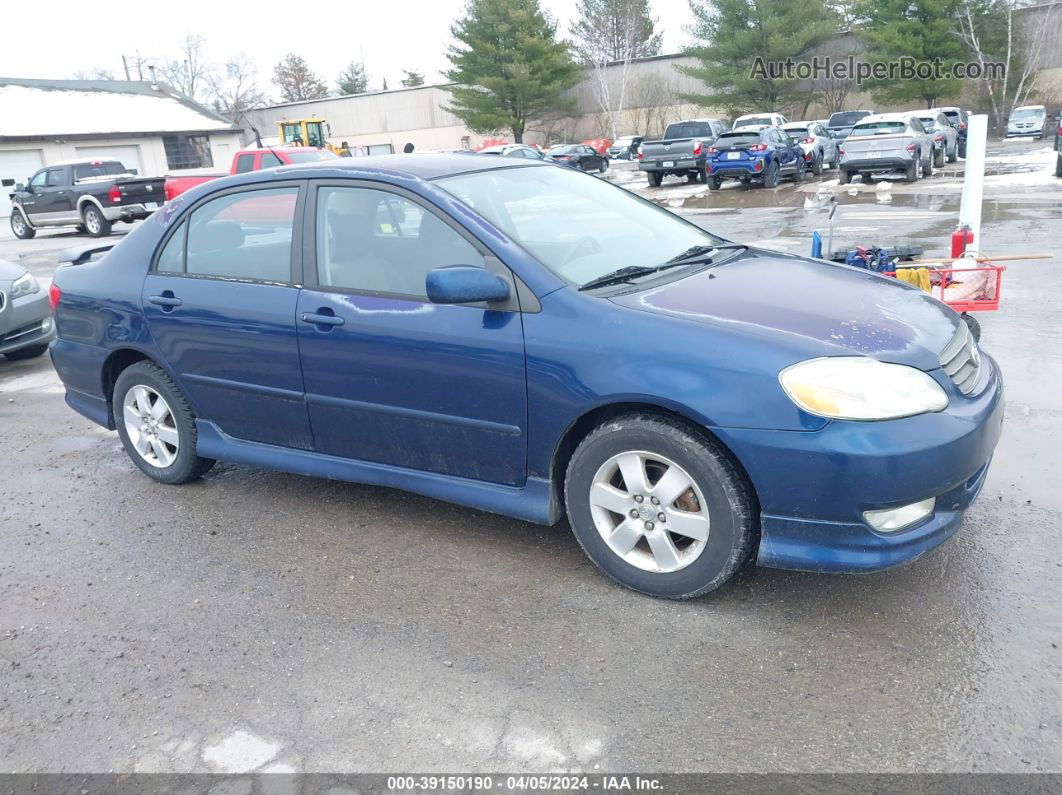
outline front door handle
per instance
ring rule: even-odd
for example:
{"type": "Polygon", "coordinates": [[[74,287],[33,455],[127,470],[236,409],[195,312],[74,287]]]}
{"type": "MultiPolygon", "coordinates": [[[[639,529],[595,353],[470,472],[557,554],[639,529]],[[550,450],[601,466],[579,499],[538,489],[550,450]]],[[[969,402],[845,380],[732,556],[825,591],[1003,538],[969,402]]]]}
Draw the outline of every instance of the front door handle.
{"type": "Polygon", "coordinates": [[[345,321],[342,317],[338,317],[333,314],[315,313],[304,313],[300,315],[300,319],[304,322],[321,326],[339,326],[343,325],[345,321]]]}
{"type": "Polygon", "coordinates": [[[182,304],[182,300],[171,295],[154,295],[149,297],[149,302],[159,306],[171,308],[180,306],[182,304]]]}

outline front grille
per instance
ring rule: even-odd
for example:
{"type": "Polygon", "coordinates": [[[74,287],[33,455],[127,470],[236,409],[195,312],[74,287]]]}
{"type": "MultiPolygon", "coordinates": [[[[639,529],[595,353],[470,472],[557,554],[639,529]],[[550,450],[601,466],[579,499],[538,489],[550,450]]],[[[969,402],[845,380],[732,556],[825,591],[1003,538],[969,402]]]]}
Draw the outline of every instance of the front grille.
{"type": "Polygon", "coordinates": [[[941,352],[939,357],[940,365],[962,393],[968,396],[974,392],[980,380],[981,366],[981,357],[969,328],[965,322],[960,322],[952,339],[941,352]]]}

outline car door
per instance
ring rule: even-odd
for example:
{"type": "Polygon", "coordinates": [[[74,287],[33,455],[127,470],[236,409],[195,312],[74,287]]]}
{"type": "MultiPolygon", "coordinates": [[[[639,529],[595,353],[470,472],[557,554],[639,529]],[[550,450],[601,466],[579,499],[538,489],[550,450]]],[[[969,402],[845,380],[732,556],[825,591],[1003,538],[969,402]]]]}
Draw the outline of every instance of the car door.
{"type": "Polygon", "coordinates": [[[216,193],[195,205],[167,235],[145,280],[142,295],[145,321],[162,360],[180,383],[200,419],[214,422],[222,432],[235,438],[309,450],[312,442],[301,371],[295,321],[299,289],[294,286],[293,271],[301,274],[301,225],[294,222],[301,211],[300,182],[260,184],[216,193]]]}
{"type": "Polygon", "coordinates": [[[74,197],[70,166],[47,168],[47,175],[43,195],[44,217],[50,222],[60,222],[76,220],[74,197]]]}
{"type": "Polygon", "coordinates": [[[514,305],[497,310],[481,305],[441,305],[428,302],[425,292],[425,275],[436,266],[463,265],[486,267],[511,281],[513,276],[455,222],[409,193],[375,183],[321,182],[313,189],[308,210],[305,281],[298,303],[298,329],[307,401],[317,451],[338,456],[509,485],[521,485],[526,479],[526,385],[521,316],[514,305]]]}
{"type": "Polygon", "coordinates": [[[27,183],[25,194],[20,197],[20,203],[28,219],[33,223],[40,223],[44,220],[41,215],[47,209],[47,200],[45,192],[45,188],[47,177],[47,170],[42,169],[33,175],[27,183]]]}

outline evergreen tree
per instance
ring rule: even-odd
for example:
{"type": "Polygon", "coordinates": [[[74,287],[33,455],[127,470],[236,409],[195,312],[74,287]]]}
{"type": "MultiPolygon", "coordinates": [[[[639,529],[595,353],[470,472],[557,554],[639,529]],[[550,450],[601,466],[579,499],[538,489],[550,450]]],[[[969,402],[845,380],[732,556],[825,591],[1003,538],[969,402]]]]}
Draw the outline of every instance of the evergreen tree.
{"type": "Polygon", "coordinates": [[[415,87],[424,85],[425,80],[422,72],[408,70],[402,69],[404,76],[400,82],[403,87],[415,87]]]}
{"type": "Polygon", "coordinates": [[[575,41],[575,50],[583,63],[614,62],[660,54],[661,34],[655,32],[656,22],[650,15],[648,0],[579,0],[577,7],[577,20],[570,29],[575,41]]]}
{"type": "MultiPolygon", "coordinates": [[[[864,0],[857,7],[865,22],[861,34],[868,47],[866,58],[872,61],[894,62],[904,57],[927,66],[939,58],[945,68],[950,69],[955,63],[964,59],[965,49],[955,32],[956,0],[864,0]]],[[[899,76],[865,83],[878,101],[891,103],[917,99],[924,101],[927,108],[933,106],[937,98],[957,94],[962,82],[956,78],[933,75],[927,78],[907,79],[899,76]]]]}
{"type": "Polygon", "coordinates": [[[454,101],[449,109],[473,131],[482,134],[508,128],[516,142],[521,142],[529,122],[554,112],[574,110],[575,100],[561,98],[561,93],[578,82],[579,74],[566,43],[557,41],[555,23],[541,10],[538,0],[469,0],[464,16],[454,23],[450,31],[458,43],[447,51],[452,66],[444,76],[455,85],[449,89],[454,101]]]}
{"type": "Polygon", "coordinates": [[[770,111],[797,100],[800,81],[794,78],[776,77],[755,68],[797,58],[836,32],[836,19],[823,0],[689,0],[695,21],[688,28],[696,43],[687,52],[699,61],[697,66],[679,67],[681,71],[702,81],[707,89],[706,93],[683,95],[685,100],[707,107],[721,107],[731,112],[770,111]]]}
{"type": "Polygon", "coordinates": [[[273,82],[279,89],[283,100],[289,102],[328,97],[329,92],[327,86],[318,76],[311,71],[304,59],[294,54],[288,53],[281,62],[275,65],[273,82]]]}
{"type": "Polygon", "coordinates": [[[337,90],[340,95],[360,94],[366,92],[368,85],[368,77],[362,64],[355,62],[351,62],[343,71],[340,75],[337,81],[337,90]]]}

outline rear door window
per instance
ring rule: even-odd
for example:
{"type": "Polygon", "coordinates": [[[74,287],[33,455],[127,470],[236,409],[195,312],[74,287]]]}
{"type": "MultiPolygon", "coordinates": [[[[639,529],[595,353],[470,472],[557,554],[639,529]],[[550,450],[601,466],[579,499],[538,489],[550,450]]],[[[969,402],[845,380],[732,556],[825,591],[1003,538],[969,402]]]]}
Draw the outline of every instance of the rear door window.
{"type": "Polygon", "coordinates": [[[155,265],[157,271],[243,280],[287,283],[291,281],[291,252],[298,188],[293,186],[231,193],[207,202],[193,210],[190,218],[170,239],[155,265]]]}
{"type": "Polygon", "coordinates": [[[56,168],[47,170],[47,187],[61,187],[67,184],[65,168],[56,168]]]}

